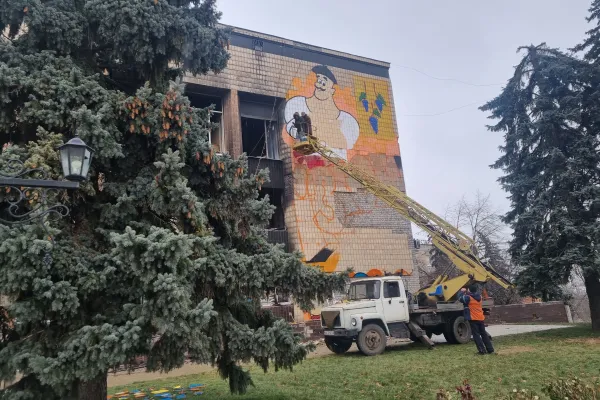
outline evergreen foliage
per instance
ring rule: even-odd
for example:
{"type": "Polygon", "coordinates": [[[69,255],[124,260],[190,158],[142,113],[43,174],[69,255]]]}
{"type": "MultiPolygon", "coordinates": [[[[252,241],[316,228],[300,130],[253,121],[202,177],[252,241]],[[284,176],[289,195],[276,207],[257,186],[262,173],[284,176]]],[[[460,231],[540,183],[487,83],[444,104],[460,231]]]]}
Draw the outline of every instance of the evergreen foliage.
{"type": "Polygon", "coordinates": [[[290,369],[305,357],[310,347],[302,344],[289,325],[260,308],[259,299],[273,290],[288,293],[305,309],[344,287],[345,275],[327,275],[300,262],[300,257],[268,243],[263,233],[274,209],[266,199],[259,199],[258,191],[268,178],[268,170],[249,175],[246,158],[212,153],[208,140],[211,109],[195,109],[173,79],[185,72],[195,74],[222,70],[227,63],[226,33],[215,25],[219,18],[214,1],[156,0],[67,0],[45,1],[0,0],[0,31],[7,33],[0,42],[0,138],[3,145],[0,166],[6,166],[6,160],[18,158],[29,166],[44,168],[55,180],[62,175],[55,147],[77,134],[95,150],[89,178],[78,191],[58,193],[59,199],[72,209],[69,218],[45,222],[53,242],[39,224],[19,227],[0,225],[0,293],[11,299],[6,316],[0,309],[0,381],[23,377],[0,394],[1,399],[106,399],[106,373],[112,366],[131,365],[136,356],[147,356],[149,371],[168,371],[182,365],[186,359],[216,365],[234,393],[244,393],[253,381],[239,363],[254,361],[266,370],[270,367],[290,369]],[[52,254],[52,264],[42,262],[47,251],[52,254]]]}
{"type": "MultiPolygon", "coordinates": [[[[600,205],[600,153],[599,130],[600,124],[599,95],[600,71],[596,65],[556,49],[542,45],[522,47],[523,57],[500,95],[483,106],[482,110],[491,112],[491,118],[498,121],[488,129],[504,134],[505,144],[501,147],[502,155],[492,167],[505,171],[500,181],[505,190],[509,192],[512,208],[503,219],[515,230],[509,249],[514,261],[524,267],[517,280],[522,294],[536,296],[545,300],[558,299],[563,296],[559,286],[567,282],[574,266],[582,267],[592,312],[592,321],[595,329],[600,329],[600,267],[598,254],[600,205]]],[[[587,46],[596,40],[591,36],[587,46]]]]}

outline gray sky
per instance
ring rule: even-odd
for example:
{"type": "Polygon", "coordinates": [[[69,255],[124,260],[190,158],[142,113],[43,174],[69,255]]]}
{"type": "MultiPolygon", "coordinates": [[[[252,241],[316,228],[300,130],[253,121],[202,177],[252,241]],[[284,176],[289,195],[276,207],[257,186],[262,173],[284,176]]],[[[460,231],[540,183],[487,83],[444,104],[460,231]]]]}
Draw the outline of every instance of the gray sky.
{"type": "Polygon", "coordinates": [[[352,0],[254,0],[250,1],[232,0],[219,0],[218,5],[223,14],[223,23],[354,54],[390,62],[392,83],[399,130],[399,139],[408,194],[436,213],[443,214],[448,204],[456,202],[465,194],[470,196],[477,190],[490,195],[494,205],[503,212],[508,210],[509,202],[496,180],[501,172],[488,168],[499,156],[498,146],[503,142],[501,134],[488,132],[485,127],[489,120],[477,107],[499,94],[503,83],[511,76],[520,57],[516,52],[518,46],[544,42],[553,47],[568,48],[580,42],[591,25],[584,20],[592,0],[511,0],[497,1],[467,0],[439,1],[425,0],[382,0],[375,2],[352,0]],[[419,70],[434,77],[455,79],[481,86],[474,86],[449,80],[436,80],[412,69],[419,70]],[[445,113],[437,116],[421,115],[445,113]]]}

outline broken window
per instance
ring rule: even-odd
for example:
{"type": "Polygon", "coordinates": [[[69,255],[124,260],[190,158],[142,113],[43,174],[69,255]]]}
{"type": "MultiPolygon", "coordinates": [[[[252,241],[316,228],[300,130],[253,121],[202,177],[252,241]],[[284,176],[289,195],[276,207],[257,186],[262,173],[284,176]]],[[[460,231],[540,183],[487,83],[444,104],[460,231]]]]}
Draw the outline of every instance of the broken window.
{"type": "Polygon", "coordinates": [[[241,118],[242,132],[242,141],[243,151],[250,157],[264,157],[272,159],[279,159],[279,144],[278,125],[276,121],[244,117],[241,118]]]}
{"type": "Polygon", "coordinates": [[[223,135],[222,111],[216,111],[212,110],[210,121],[218,125],[209,132],[209,141],[212,147],[217,153],[224,152],[223,135]]]}
{"type": "Polygon", "coordinates": [[[273,159],[280,159],[279,154],[279,139],[278,124],[274,121],[265,121],[266,141],[267,153],[267,157],[273,159]]]}
{"type": "Polygon", "coordinates": [[[280,160],[279,150],[280,130],[277,122],[278,118],[278,111],[281,105],[285,102],[280,98],[243,92],[239,92],[239,105],[242,127],[242,142],[243,150],[249,157],[264,157],[277,160],[280,160]]]}
{"type": "Polygon", "coordinates": [[[186,91],[186,94],[190,100],[192,106],[196,108],[206,108],[212,105],[213,109],[211,113],[210,121],[218,125],[209,132],[209,141],[216,152],[225,152],[223,126],[223,114],[222,99],[218,95],[206,94],[189,90],[191,91],[186,91]]]}

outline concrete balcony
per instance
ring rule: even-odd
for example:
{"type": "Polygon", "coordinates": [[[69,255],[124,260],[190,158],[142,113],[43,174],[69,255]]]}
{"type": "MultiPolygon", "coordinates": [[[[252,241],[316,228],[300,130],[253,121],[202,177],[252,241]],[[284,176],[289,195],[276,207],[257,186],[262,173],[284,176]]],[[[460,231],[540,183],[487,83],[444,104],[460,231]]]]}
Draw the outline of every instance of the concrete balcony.
{"type": "Polygon", "coordinates": [[[283,244],[286,252],[289,252],[288,235],[287,229],[267,229],[265,231],[267,235],[267,242],[274,244],[283,244]]]}
{"type": "Polygon", "coordinates": [[[248,157],[248,174],[254,174],[258,170],[268,168],[269,172],[270,182],[264,184],[263,187],[273,189],[284,189],[284,181],[283,162],[280,160],[258,157],[248,157]]]}

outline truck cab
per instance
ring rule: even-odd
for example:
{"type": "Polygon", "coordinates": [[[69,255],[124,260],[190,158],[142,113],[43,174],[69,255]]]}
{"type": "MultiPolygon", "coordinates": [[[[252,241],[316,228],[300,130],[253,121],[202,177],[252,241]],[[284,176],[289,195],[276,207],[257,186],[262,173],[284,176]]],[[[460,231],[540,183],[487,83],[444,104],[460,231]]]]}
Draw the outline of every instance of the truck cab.
{"type": "Polygon", "coordinates": [[[385,348],[387,336],[410,338],[410,331],[408,325],[410,320],[409,305],[409,296],[400,277],[391,276],[385,277],[358,279],[350,284],[347,297],[344,302],[322,309],[321,318],[327,347],[335,353],[343,353],[349,349],[352,343],[356,342],[360,351],[368,355],[380,354],[385,348]]]}
{"type": "MultiPolygon", "coordinates": [[[[325,343],[330,350],[338,354],[345,353],[355,341],[358,348],[364,355],[374,355],[382,353],[385,349],[388,337],[403,338],[423,342],[431,349],[435,346],[431,339],[432,335],[443,335],[449,344],[465,344],[471,339],[471,326],[464,318],[464,305],[457,301],[434,301],[426,305],[419,305],[405,287],[401,277],[397,276],[386,276],[353,280],[349,287],[347,297],[343,302],[321,309],[321,321],[324,331],[325,343]]],[[[488,315],[494,300],[486,299],[482,303],[484,314],[488,315]]]]}

